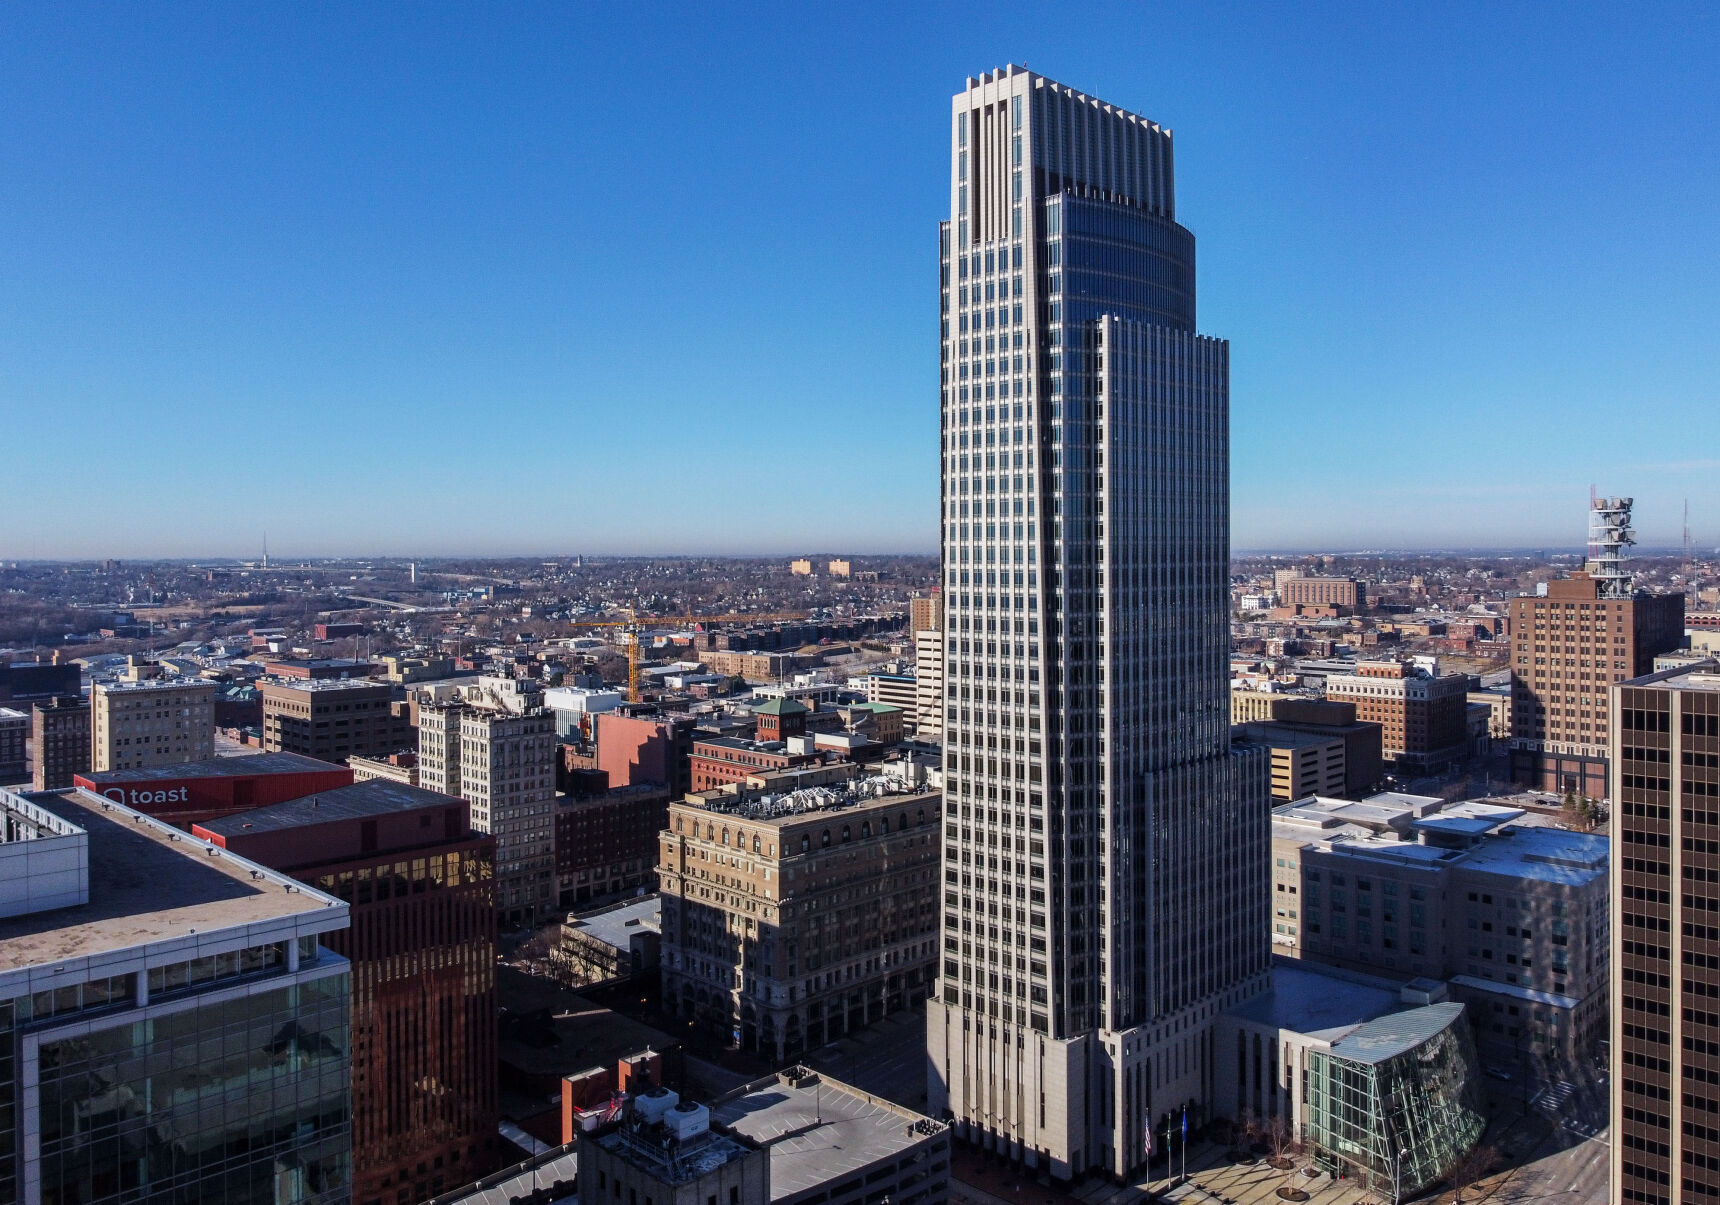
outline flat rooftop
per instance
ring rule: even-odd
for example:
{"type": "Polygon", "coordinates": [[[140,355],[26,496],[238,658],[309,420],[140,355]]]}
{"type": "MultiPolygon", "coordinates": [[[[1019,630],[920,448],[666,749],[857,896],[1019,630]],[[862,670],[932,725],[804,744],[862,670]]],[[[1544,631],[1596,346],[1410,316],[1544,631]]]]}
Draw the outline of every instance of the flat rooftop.
{"type": "Polygon", "coordinates": [[[711,1105],[713,1122],[748,1140],[769,1147],[771,1195],[776,1199],[801,1193],[875,1163],[892,1158],[945,1131],[945,1125],[815,1073],[793,1082],[779,1074],[746,1085],[711,1105]]]}
{"type": "Polygon", "coordinates": [[[1710,658],[1700,662],[1675,667],[1626,681],[1621,685],[1641,687],[1655,686],[1670,689],[1720,691],[1720,660],[1710,658]]]}
{"type": "Polygon", "coordinates": [[[1361,1025],[1404,1008],[1397,984],[1297,960],[1275,958],[1271,968],[1271,990],[1229,1011],[1230,1016],[1331,1041],[1361,1025]]]}
{"type": "Polygon", "coordinates": [[[315,772],[327,773],[342,770],[341,766],[299,754],[287,752],[265,752],[260,753],[200,760],[141,769],[81,773],[79,777],[96,784],[195,778],[225,778],[272,774],[315,772]]]}
{"type": "Polygon", "coordinates": [[[599,941],[614,948],[625,950],[629,946],[631,937],[639,932],[660,932],[661,902],[659,895],[652,895],[576,919],[573,926],[599,941]]]}
{"type": "Polygon", "coordinates": [[[311,679],[287,677],[270,677],[263,680],[263,686],[277,690],[289,689],[317,693],[327,693],[363,689],[391,691],[395,685],[387,681],[364,677],[325,679],[311,679]]]}
{"type": "Polygon", "coordinates": [[[97,689],[107,693],[140,692],[154,690],[181,689],[192,687],[206,687],[213,690],[218,684],[212,680],[195,677],[165,677],[135,681],[118,680],[98,684],[97,689]]]}
{"type": "Polygon", "coordinates": [[[0,973],[248,925],[330,910],[344,920],[347,906],[337,900],[229,853],[208,854],[206,843],[168,825],[80,789],[26,794],[26,799],[87,832],[89,903],[0,920],[0,973]]]}
{"type": "Polygon", "coordinates": [[[375,779],[237,813],[221,818],[199,823],[198,827],[225,837],[282,830],[343,820],[373,818],[381,815],[455,806],[465,807],[464,801],[455,797],[384,778],[375,779]]]}

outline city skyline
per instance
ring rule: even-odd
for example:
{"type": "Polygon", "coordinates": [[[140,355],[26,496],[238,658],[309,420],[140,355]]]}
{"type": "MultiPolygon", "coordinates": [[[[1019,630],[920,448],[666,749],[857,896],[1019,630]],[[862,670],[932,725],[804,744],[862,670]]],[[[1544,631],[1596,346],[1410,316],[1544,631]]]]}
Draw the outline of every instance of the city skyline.
{"type": "Polygon", "coordinates": [[[0,406],[8,415],[14,486],[0,558],[253,556],[265,528],[280,556],[493,553],[777,553],[832,546],[869,554],[936,547],[935,372],[917,335],[936,286],[924,271],[924,224],[941,212],[925,114],[955,75],[1020,59],[1187,133],[1182,201],[1199,210],[1205,323],[1237,340],[1234,547],[1285,551],[1572,546],[1587,484],[1635,496],[1645,545],[1677,545],[1685,497],[1699,548],[1720,540],[1720,353],[1704,335],[1720,312],[1716,98],[1701,85],[1717,39],[1712,13],[1621,25],[1604,10],[1567,10],[1558,26],[1477,7],[1474,20],[1329,8],[1297,19],[1114,8],[1105,46],[1026,10],[1002,11],[978,33],[954,11],[764,15],[751,27],[698,16],[530,10],[504,28],[456,9],[304,14],[289,25],[260,14],[95,14],[15,8],[0,16],[0,129],[14,167],[2,189],[14,236],[0,253],[0,406]],[[874,75],[893,79],[844,124],[778,98],[874,75]],[[514,460],[573,487],[524,510],[485,478],[514,460]],[[760,483],[790,483],[812,465],[833,483],[766,519],[752,502],[760,483]],[[702,489],[649,474],[694,448],[729,474],[702,489]],[[69,489],[74,470],[103,487],[69,489]]]}

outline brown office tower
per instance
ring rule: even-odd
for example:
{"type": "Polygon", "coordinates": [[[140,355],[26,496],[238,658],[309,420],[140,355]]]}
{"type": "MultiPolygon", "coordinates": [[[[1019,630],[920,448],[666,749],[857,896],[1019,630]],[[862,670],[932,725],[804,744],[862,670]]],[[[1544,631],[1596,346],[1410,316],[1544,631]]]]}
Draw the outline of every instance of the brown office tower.
{"type": "Polygon", "coordinates": [[[934,587],[929,594],[917,596],[910,599],[910,636],[926,631],[941,632],[943,624],[942,594],[938,588],[934,587]]]}
{"type": "Polygon", "coordinates": [[[365,679],[310,679],[265,680],[261,683],[264,751],[296,753],[333,763],[343,763],[349,756],[380,757],[415,748],[416,736],[407,716],[392,707],[394,686],[365,679]]]}
{"type": "Polygon", "coordinates": [[[35,704],[32,710],[32,736],[35,752],[33,786],[36,791],[70,788],[74,774],[89,773],[91,767],[91,718],[89,704],[79,696],[63,696],[35,704]]]}
{"type": "Polygon", "coordinates": [[[1612,690],[1617,721],[1609,743],[1618,837],[1612,844],[1614,895],[1611,931],[1613,944],[1611,1110],[1614,1138],[1611,1153],[1614,1200],[1659,1205],[1720,1197],[1720,662],[1708,661],[1627,680],[1612,690]]]}
{"type": "Polygon", "coordinates": [[[1596,498],[1592,506],[1589,560],[1585,571],[1547,583],[1547,595],[1512,599],[1510,614],[1512,693],[1511,771],[1513,779],[1549,791],[1607,799],[1609,737],[1608,692],[1612,684],[1651,672],[1656,655],[1679,648],[1683,640],[1684,596],[1634,591],[1631,576],[1622,569],[1622,549],[1632,542],[1629,524],[1631,498],[1596,498]]]}
{"type": "Polygon", "coordinates": [[[324,936],[324,943],[351,961],[353,1202],[359,1205],[408,1205],[482,1177],[497,1165],[497,1047],[495,974],[494,841],[471,830],[465,801],[380,778],[194,825],[193,834],[298,879],[351,904],[351,928],[324,936]]]}

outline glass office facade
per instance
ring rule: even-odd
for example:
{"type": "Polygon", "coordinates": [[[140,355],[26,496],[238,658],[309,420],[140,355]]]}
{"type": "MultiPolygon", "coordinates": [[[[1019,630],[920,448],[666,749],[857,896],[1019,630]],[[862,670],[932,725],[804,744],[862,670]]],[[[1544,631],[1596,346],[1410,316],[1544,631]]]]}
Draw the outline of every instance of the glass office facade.
{"type": "MultiPolygon", "coordinates": [[[[104,1028],[99,1014],[89,1016],[92,1030],[57,1039],[51,1026],[42,1029],[38,1051],[41,1201],[46,1205],[92,1205],[142,1201],[207,1205],[330,1205],[350,1199],[350,1111],[347,973],[337,973],[222,999],[198,1000],[145,1017],[130,1009],[104,1028]]],[[[0,1186],[16,1191],[9,1148],[0,1151],[0,1186]]],[[[0,1077],[0,1106],[10,1111],[13,1076],[0,1077]]]]}
{"type": "Polygon", "coordinates": [[[1326,1051],[1309,1051],[1307,1139],[1317,1146],[1328,1163],[1342,1163],[1366,1173],[1372,1182],[1395,1192],[1395,1199],[1407,1198],[1438,1180],[1479,1139],[1484,1127],[1473,1042],[1460,1005],[1443,1004],[1389,1016],[1362,1026],[1326,1051]]]}

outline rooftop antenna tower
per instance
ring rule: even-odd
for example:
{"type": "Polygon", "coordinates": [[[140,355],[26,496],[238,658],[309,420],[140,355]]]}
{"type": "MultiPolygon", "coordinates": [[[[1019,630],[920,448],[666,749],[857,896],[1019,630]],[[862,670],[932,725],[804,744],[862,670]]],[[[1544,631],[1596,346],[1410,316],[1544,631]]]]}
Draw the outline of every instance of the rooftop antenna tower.
{"type": "Polygon", "coordinates": [[[267,571],[269,564],[266,530],[263,535],[262,550],[262,568],[267,571]]]}
{"type": "Polygon", "coordinates": [[[1684,591],[1688,597],[1694,598],[1694,584],[1692,578],[1693,549],[1689,523],[1689,505],[1687,497],[1683,503],[1683,525],[1682,530],[1683,550],[1683,559],[1682,570],[1684,582],[1684,591]]]}
{"type": "Polygon", "coordinates": [[[1598,583],[1598,598],[1625,599],[1631,597],[1633,589],[1633,576],[1623,567],[1624,549],[1636,543],[1631,525],[1633,498],[1596,496],[1591,486],[1587,563],[1584,568],[1598,583]]]}

